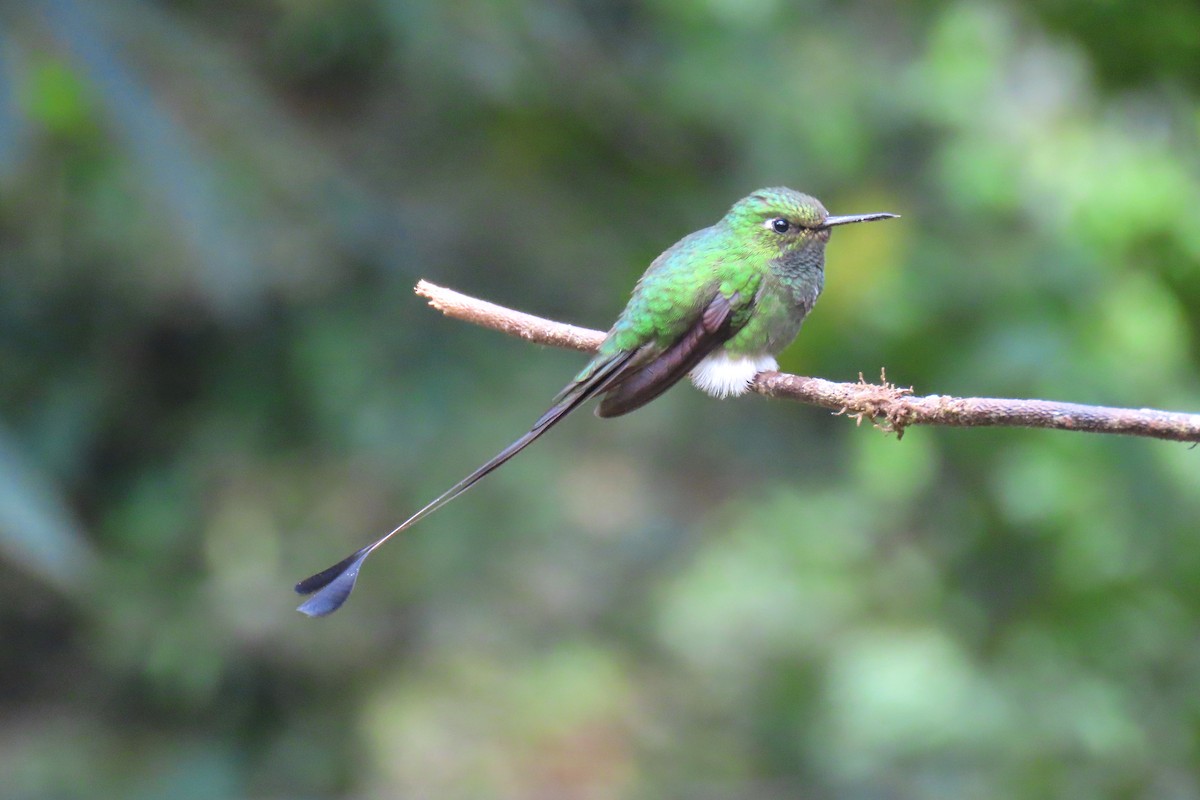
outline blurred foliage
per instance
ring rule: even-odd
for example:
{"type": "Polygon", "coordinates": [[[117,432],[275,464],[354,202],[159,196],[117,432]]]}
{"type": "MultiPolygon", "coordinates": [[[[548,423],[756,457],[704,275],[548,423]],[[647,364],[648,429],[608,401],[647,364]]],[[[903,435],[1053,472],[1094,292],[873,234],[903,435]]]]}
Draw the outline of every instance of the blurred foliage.
{"type": "Polygon", "coordinates": [[[901,442],[807,407],[749,399],[719,404],[683,387],[627,419],[576,419],[375,559],[348,609],[320,623],[296,615],[290,584],[385,530],[524,430],[581,360],[439,318],[410,293],[419,276],[549,316],[603,328],[653,255],[757,186],[787,184],[819,195],[835,213],[893,210],[903,221],[840,233],[830,248],[829,289],[783,367],[839,380],[879,374],[927,393],[1018,396],[1196,411],[1200,379],[1200,14],[1189,0],[1155,4],[962,0],[948,3],[616,2],[349,0],[20,0],[0,5],[0,781],[5,797],[855,798],[1200,797],[1200,452],[1175,444],[1045,432],[912,429],[901,442]]]}

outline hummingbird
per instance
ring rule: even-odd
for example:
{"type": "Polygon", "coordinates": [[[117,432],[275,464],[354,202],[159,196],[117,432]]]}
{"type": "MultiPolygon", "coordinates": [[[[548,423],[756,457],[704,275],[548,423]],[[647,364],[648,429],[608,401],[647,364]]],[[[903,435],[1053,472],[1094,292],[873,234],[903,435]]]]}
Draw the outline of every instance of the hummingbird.
{"type": "Polygon", "coordinates": [[[587,365],[557,395],[550,406],[525,434],[386,534],[332,566],[299,582],[294,590],[309,597],[297,610],[312,617],[327,616],[341,607],[349,597],[365,559],[381,545],[462,494],[535,441],[566,416],[593,398],[601,398],[595,413],[602,418],[620,416],[647,404],[687,375],[699,389],[720,399],[745,393],[758,373],[778,369],[774,356],[792,342],[823,289],[825,249],[834,227],[898,217],[889,213],[831,216],[819,200],[786,187],[760,189],[736,202],[718,222],[684,237],[656,258],[637,283],[626,306],[587,365]]]}

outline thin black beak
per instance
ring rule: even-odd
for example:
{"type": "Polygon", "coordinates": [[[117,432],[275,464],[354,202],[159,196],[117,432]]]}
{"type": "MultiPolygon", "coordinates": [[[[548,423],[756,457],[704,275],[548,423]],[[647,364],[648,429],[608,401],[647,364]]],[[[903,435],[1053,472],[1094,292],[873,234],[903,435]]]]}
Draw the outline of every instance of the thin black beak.
{"type": "Polygon", "coordinates": [[[899,218],[900,215],[889,213],[873,213],[869,214],[836,216],[828,216],[821,226],[822,229],[840,225],[881,220],[893,218],[899,218]]]}

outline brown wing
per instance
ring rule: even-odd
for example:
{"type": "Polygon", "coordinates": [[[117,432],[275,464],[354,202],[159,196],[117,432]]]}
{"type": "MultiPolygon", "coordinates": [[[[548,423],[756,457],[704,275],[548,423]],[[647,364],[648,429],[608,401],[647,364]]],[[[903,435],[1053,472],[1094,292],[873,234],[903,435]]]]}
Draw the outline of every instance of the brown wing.
{"type": "Polygon", "coordinates": [[[706,356],[731,338],[738,331],[733,324],[734,309],[739,299],[738,294],[729,299],[718,293],[709,303],[693,325],[678,339],[657,356],[643,365],[626,370],[605,393],[596,411],[599,417],[615,417],[632,411],[653,400],[685,376],[706,356]]]}

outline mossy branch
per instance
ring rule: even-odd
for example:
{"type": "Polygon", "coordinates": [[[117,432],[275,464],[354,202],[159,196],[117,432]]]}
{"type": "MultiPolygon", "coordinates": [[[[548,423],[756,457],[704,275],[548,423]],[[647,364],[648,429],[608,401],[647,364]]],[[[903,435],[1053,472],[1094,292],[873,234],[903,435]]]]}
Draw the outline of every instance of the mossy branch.
{"type": "MultiPolygon", "coordinates": [[[[1039,400],[991,398],[968,398],[939,395],[915,396],[910,389],[894,386],[881,374],[881,384],[867,383],[860,374],[858,383],[841,383],[777,372],[760,372],[750,389],[767,397],[786,399],[818,406],[855,418],[859,422],[866,418],[881,428],[901,436],[909,425],[935,425],[965,427],[1024,427],[1139,436],[1186,442],[1200,442],[1200,415],[1147,409],[1128,409],[1039,400]]],[[[480,300],[421,280],[414,290],[445,315],[538,343],[593,353],[605,336],[603,332],[552,321],[480,300]]]]}

